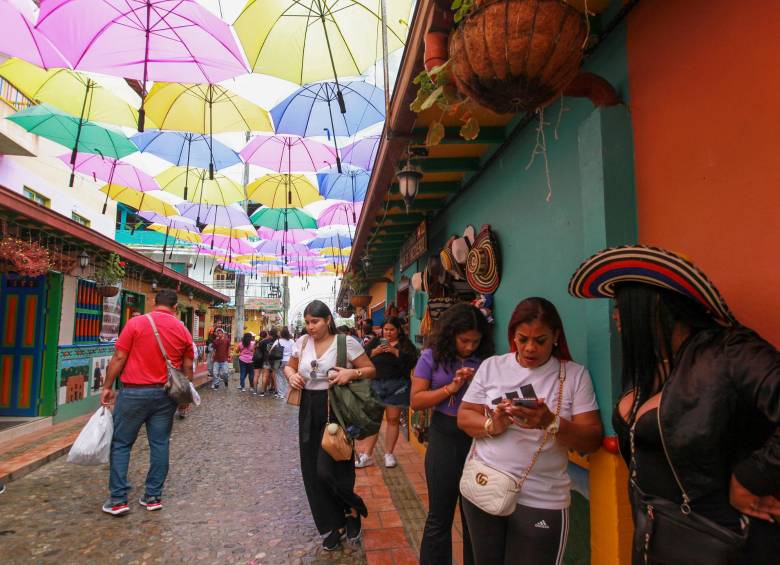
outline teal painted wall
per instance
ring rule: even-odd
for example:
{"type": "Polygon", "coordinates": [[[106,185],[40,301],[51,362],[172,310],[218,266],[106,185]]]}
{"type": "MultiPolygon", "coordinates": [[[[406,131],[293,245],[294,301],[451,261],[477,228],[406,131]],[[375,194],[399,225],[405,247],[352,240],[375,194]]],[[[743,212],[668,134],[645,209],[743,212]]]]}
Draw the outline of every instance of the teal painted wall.
{"type": "Polygon", "coordinates": [[[50,416],[54,413],[57,403],[58,387],[57,382],[58,342],[62,310],[63,284],[64,276],[60,273],[50,271],[47,276],[47,297],[46,304],[44,349],[39,411],[38,416],[50,416]]]}

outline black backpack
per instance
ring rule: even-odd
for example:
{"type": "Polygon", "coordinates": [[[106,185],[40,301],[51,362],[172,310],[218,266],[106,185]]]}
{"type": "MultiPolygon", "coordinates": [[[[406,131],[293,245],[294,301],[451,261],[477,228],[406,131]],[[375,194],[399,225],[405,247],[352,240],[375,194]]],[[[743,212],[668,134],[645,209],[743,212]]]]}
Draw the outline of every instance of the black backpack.
{"type": "Polygon", "coordinates": [[[256,342],[255,347],[253,354],[253,363],[260,365],[264,362],[266,355],[267,340],[262,340],[264,341],[256,342]]]}
{"type": "Polygon", "coordinates": [[[271,362],[280,360],[283,358],[284,350],[278,339],[277,339],[270,348],[267,353],[268,358],[271,362]]]}

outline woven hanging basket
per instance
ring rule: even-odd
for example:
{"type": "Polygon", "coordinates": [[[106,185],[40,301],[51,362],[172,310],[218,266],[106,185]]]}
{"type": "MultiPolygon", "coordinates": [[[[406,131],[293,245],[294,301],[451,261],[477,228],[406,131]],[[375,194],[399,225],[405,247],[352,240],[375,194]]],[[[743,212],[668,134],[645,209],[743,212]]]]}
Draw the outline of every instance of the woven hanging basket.
{"type": "Polygon", "coordinates": [[[586,16],[561,0],[476,0],[473,12],[463,20],[451,35],[449,48],[452,75],[459,90],[481,105],[499,113],[533,112],[549,103],[558,96],[577,73],[580,66],[587,29],[586,16]]]}

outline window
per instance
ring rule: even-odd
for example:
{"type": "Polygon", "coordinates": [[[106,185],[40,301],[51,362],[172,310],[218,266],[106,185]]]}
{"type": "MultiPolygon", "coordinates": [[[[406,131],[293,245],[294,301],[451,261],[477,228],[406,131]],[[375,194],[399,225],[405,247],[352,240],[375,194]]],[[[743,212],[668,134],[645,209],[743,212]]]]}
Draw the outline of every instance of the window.
{"type": "Polygon", "coordinates": [[[71,219],[85,227],[90,227],[91,223],[90,220],[72,211],[71,215],[71,219]]]}
{"type": "Polygon", "coordinates": [[[49,208],[51,204],[50,199],[31,189],[25,186],[23,189],[23,193],[25,197],[42,206],[49,208]]]}
{"type": "Polygon", "coordinates": [[[74,330],[74,344],[91,343],[99,341],[99,337],[101,330],[103,314],[103,297],[97,292],[97,286],[96,282],[79,279],[78,283],[76,299],[76,306],[74,330]]]}

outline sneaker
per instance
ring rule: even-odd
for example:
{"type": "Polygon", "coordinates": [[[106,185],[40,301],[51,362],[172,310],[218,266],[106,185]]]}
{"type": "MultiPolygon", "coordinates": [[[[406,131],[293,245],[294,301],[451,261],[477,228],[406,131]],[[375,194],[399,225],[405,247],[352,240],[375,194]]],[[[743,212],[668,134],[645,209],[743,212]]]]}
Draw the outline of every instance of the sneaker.
{"type": "Polygon", "coordinates": [[[212,390],[216,390],[220,387],[217,385],[212,385],[211,388],[212,390]]]}
{"type": "Polygon", "coordinates": [[[323,542],[323,548],[327,551],[333,551],[339,548],[341,542],[345,535],[345,531],[342,529],[332,530],[324,539],[323,542]]]}
{"type": "Polygon", "coordinates": [[[109,499],[103,504],[102,509],[103,512],[116,516],[122,515],[127,513],[130,511],[129,506],[127,502],[113,502],[109,499]]]}
{"type": "Polygon", "coordinates": [[[139,504],[147,509],[147,511],[154,511],[162,509],[162,505],[160,497],[150,497],[144,494],[139,500],[139,504]]]}
{"type": "Polygon", "coordinates": [[[274,396],[278,399],[283,399],[286,397],[280,393],[278,393],[274,396]]]}
{"type": "Polygon", "coordinates": [[[242,392],[246,392],[247,389],[244,387],[239,387],[239,390],[242,392]]]}
{"type": "Polygon", "coordinates": [[[360,453],[357,458],[355,464],[355,468],[362,468],[370,466],[374,464],[372,457],[365,453],[360,453]]]}
{"type": "Polygon", "coordinates": [[[356,516],[348,515],[346,518],[346,536],[347,540],[354,542],[360,539],[362,533],[361,518],[359,514],[355,515],[356,516]]]}
{"type": "Polygon", "coordinates": [[[388,468],[392,468],[397,466],[397,461],[393,453],[385,453],[384,458],[385,467],[388,468]]]}
{"type": "Polygon", "coordinates": [[[265,392],[263,391],[259,391],[258,394],[258,396],[263,397],[265,396],[265,392]]]}
{"type": "Polygon", "coordinates": [[[186,414],[183,412],[178,412],[177,414],[179,419],[183,420],[184,418],[185,420],[186,414]]]}
{"type": "Polygon", "coordinates": [[[228,380],[226,377],[224,380],[224,384],[225,388],[228,388],[228,380]]]}
{"type": "Polygon", "coordinates": [[[0,483],[0,494],[4,493],[6,490],[6,485],[2,483],[0,483]]]}

